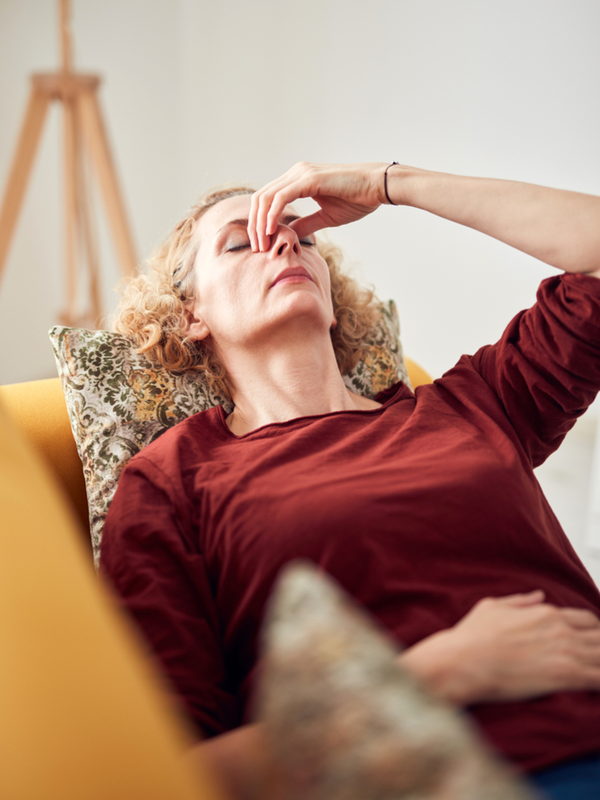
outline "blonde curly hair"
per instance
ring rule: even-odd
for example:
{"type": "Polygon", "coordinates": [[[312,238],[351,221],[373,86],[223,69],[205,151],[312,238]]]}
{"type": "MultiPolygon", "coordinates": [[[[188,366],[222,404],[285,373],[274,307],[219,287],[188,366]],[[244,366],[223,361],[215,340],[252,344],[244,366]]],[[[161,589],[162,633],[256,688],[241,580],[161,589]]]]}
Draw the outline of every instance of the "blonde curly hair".
{"type": "MultiPolygon", "coordinates": [[[[114,325],[116,331],[131,337],[137,345],[136,352],[144,354],[167,370],[175,372],[194,371],[201,372],[212,390],[231,398],[231,389],[225,369],[210,347],[187,336],[188,320],[187,306],[193,301],[195,294],[194,266],[199,244],[194,234],[199,220],[209,208],[228,198],[255,193],[250,187],[239,185],[216,189],[206,192],[182,220],[176,224],[168,238],[158,246],[147,262],[147,271],[125,281],[114,325]]],[[[365,337],[378,315],[379,304],[372,290],[361,286],[341,269],[342,254],[338,247],[318,241],[317,248],[329,267],[333,308],[337,324],[330,332],[338,366],[342,374],[349,373],[366,352],[365,337]]]]}

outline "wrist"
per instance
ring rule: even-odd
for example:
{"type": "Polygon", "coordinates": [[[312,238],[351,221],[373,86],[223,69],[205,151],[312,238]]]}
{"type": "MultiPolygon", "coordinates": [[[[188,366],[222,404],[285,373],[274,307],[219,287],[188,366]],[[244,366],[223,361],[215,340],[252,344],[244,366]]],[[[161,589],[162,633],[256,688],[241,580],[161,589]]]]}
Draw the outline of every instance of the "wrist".
{"type": "Polygon", "coordinates": [[[280,779],[268,746],[262,725],[256,723],[243,726],[234,730],[200,742],[191,749],[188,755],[188,761],[191,767],[203,770],[208,768],[220,786],[231,800],[254,800],[270,796],[271,789],[280,779]]]}
{"type": "Polygon", "coordinates": [[[391,198],[389,193],[388,186],[388,173],[390,169],[394,166],[398,165],[398,162],[393,161],[386,168],[384,172],[384,193],[387,204],[392,205],[396,205],[391,198]]]}
{"type": "Polygon", "coordinates": [[[480,676],[472,673],[468,666],[469,658],[452,628],[433,635],[402,653],[399,659],[401,665],[425,685],[429,692],[448,703],[458,707],[467,706],[479,700],[484,692],[479,680],[480,676]]]}
{"type": "Polygon", "coordinates": [[[436,173],[393,162],[385,166],[380,179],[380,190],[382,198],[381,203],[388,205],[398,205],[419,207],[422,192],[427,190],[426,180],[436,173]]]}

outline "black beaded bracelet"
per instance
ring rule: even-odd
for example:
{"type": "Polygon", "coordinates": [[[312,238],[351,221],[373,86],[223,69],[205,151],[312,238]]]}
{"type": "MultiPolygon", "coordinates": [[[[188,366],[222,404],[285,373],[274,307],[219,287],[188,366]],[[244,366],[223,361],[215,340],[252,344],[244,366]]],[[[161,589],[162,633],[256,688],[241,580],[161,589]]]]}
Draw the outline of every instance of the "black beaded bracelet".
{"type": "Polygon", "coordinates": [[[398,165],[399,162],[394,161],[389,164],[386,168],[384,175],[384,187],[385,195],[389,204],[394,205],[398,205],[392,202],[388,192],[387,183],[387,173],[390,167],[394,165],[398,165]]]}

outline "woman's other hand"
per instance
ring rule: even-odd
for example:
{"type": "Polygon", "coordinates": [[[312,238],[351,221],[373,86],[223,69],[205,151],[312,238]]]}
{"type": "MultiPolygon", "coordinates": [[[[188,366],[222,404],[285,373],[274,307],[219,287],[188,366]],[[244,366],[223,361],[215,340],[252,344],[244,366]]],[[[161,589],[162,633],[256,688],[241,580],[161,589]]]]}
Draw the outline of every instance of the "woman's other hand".
{"type": "Polygon", "coordinates": [[[312,198],[322,207],[319,211],[293,222],[291,226],[301,238],[323,228],[340,226],[360,219],[373,212],[384,202],[384,174],[387,163],[369,163],[349,165],[323,165],[300,162],[283,175],[267,184],[253,195],[248,227],[249,235],[253,251],[267,251],[270,245],[270,235],[275,232],[279,218],[286,206],[300,198],[312,198]]]}
{"type": "Polygon", "coordinates": [[[477,702],[519,700],[559,691],[600,689],[600,622],[594,614],[586,610],[571,608],[559,608],[545,602],[541,590],[526,594],[482,600],[454,627],[426,638],[400,656],[401,663],[424,681],[433,692],[458,705],[469,705],[477,702]]]}

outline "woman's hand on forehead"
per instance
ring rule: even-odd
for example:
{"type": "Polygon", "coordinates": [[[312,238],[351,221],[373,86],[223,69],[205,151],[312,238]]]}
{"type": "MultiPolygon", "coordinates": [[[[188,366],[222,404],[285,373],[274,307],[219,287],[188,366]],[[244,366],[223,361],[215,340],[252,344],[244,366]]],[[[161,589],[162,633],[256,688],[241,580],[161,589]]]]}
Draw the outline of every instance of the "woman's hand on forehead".
{"type": "Polygon", "coordinates": [[[300,162],[280,177],[267,184],[252,196],[248,228],[251,245],[254,251],[266,251],[270,245],[270,235],[276,232],[280,217],[287,205],[301,198],[311,197],[320,205],[320,211],[294,221],[290,225],[300,238],[327,227],[335,227],[353,222],[375,211],[384,201],[383,177],[387,163],[370,163],[347,165],[323,165],[300,162]]]}

